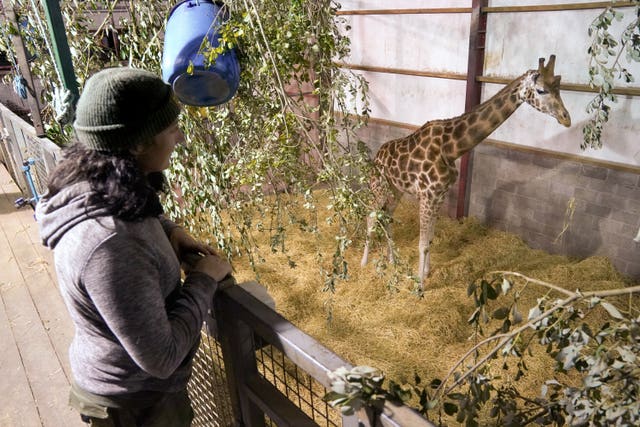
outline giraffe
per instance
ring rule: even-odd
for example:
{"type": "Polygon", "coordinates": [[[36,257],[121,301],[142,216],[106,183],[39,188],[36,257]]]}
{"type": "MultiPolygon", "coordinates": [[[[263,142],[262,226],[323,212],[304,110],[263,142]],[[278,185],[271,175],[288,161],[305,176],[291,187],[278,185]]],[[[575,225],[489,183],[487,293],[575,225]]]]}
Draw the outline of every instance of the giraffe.
{"type": "MultiPolygon", "coordinates": [[[[375,167],[369,184],[373,195],[375,211],[384,210],[390,219],[403,193],[415,195],[419,203],[420,232],[418,278],[421,291],[430,269],[429,247],[434,234],[436,217],[450,187],[456,180],[459,173],[454,162],[485,139],[496,129],[521,105],[526,102],[537,110],[553,117],[561,124],[567,127],[571,126],[571,119],[560,96],[560,76],[554,76],[555,55],[551,55],[545,67],[545,58],[539,58],[538,70],[529,70],[511,82],[495,95],[465,114],[450,119],[429,121],[410,135],[384,143],[377,152],[374,161],[375,167]]],[[[375,215],[368,215],[366,237],[361,266],[365,266],[368,260],[370,241],[375,215]]],[[[392,246],[389,240],[388,254],[390,262],[394,262],[392,246]]],[[[390,236],[390,224],[385,226],[388,239],[390,236]]]]}

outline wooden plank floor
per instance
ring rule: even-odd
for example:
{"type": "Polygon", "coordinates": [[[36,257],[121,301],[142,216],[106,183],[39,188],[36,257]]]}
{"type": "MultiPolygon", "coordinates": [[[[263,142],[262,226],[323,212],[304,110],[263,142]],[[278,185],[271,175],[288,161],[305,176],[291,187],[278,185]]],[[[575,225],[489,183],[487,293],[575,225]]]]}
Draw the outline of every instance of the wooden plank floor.
{"type": "Polygon", "coordinates": [[[78,414],[67,406],[70,374],[67,351],[73,335],[73,326],[57,288],[52,253],[40,243],[38,228],[31,207],[15,208],[14,201],[22,195],[4,166],[0,162],[0,397],[0,427],[38,426],[65,427],[86,426],[80,420],[78,414]]]}

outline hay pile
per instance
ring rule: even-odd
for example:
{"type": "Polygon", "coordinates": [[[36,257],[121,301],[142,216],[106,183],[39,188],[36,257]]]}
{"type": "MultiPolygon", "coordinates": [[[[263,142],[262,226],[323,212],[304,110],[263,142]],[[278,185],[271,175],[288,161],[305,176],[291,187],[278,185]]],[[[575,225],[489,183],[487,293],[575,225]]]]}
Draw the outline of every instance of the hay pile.
{"type": "MultiPolygon", "coordinates": [[[[388,277],[380,277],[375,266],[376,258],[385,258],[385,244],[373,245],[369,263],[365,268],[359,268],[363,240],[355,241],[347,256],[350,280],[338,284],[335,294],[322,291],[323,283],[319,273],[315,249],[308,234],[289,235],[288,248],[298,267],[290,268],[284,255],[276,254],[266,255],[266,263],[258,266],[261,283],[266,286],[276,301],[278,311],[298,327],[353,364],[375,366],[396,382],[412,381],[415,373],[425,381],[443,377],[451,367],[474,343],[469,339],[473,332],[467,321],[474,309],[473,300],[466,295],[469,283],[494,270],[511,270],[573,290],[578,289],[585,291],[623,287],[628,284],[604,257],[594,257],[580,261],[531,249],[517,236],[485,227],[472,217],[459,221],[444,217],[439,219],[432,248],[432,273],[426,284],[423,298],[419,298],[412,292],[416,283],[408,278],[401,281],[393,292],[386,284],[388,277]]],[[[417,269],[418,223],[416,202],[405,198],[394,215],[394,238],[401,255],[415,273],[417,269]]],[[[528,361],[530,378],[548,379],[550,363],[545,359],[528,361]]],[[[521,300],[520,310],[525,316],[545,289],[531,287],[521,300]]],[[[243,260],[234,261],[238,281],[254,279],[254,274],[243,260]]],[[[316,242],[329,260],[334,250],[332,234],[327,233],[327,241],[316,242]]],[[[540,385],[532,381],[532,393],[537,394],[540,385]]],[[[264,255],[269,253],[266,235],[264,255]]]]}

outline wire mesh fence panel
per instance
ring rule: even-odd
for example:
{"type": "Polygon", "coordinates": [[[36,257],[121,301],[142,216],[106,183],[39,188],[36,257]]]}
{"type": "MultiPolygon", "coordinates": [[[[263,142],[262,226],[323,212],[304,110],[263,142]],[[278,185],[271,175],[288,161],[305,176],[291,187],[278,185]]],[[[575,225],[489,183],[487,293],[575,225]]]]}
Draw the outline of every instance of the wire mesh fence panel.
{"type": "Polygon", "coordinates": [[[218,342],[203,332],[201,343],[194,360],[192,376],[188,385],[188,389],[195,415],[192,427],[229,427],[234,426],[234,418],[224,366],[221,349],[218,342]]]}
{"type": "MultiPolygon", "coordinates": [[[[281,352],[272,346],[266,346],[257,350],[256,357],[258,371],[266,380],[272,384],[296,406],[321,427],[342,427],[342,421],[340,413],[329,405],[322,399],[328,390],[290,360],[281,352]]],[[[275,424],[272,420],[270,426],[275,424]]]]}

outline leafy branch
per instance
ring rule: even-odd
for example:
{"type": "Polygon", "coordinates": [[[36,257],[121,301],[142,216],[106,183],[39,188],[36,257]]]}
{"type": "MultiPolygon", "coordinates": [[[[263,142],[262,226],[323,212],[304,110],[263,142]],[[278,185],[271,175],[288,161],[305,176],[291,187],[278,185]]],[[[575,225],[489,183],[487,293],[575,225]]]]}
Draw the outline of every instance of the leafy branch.
{"type": "Polygon", "coordinates": [[[328,374],[331,382],[331,390],[324,395],[323,400],[327,402],[332,406],[339,408],[344,415],[351,415],[363,409],[370,409],[371,425],[377,425],[376,421],[382,413],[385,401],[391,401],[399,403],[405,402],[412,396],[409,388],[400,386],[391,380],[389,390],[383,388],[385,377],[378,369],[367,366],[357,366],[350,369],[342,367],[328,374]]]}
{"type": "MultiPolygon", "coordinates": [[[[349,93],[363,93],[366,87],[363,80],[336,66],[335,59],[348,54],[348,40],[338,29],[339,18],[334,14],[338,7],[333,1],[307,2],[297,1],[285,2],[242,0],[228,3],[230,18],[220,30],[219,48],[236,47],[243,74],[237,96],[225,106],[194,111],[184,117],[183,127],[188,135],[188,143],[178,152],[182,162],[171,173],[172,180],[181,188],[199,186],[209,190],[184,197],[182,205],[168,201],[173,216],[181,218],[191,230],[207,235],[230,256],[245,255],[254,269],[263,259],[257,244],[257,234],[268,234],[269,250],[287,255],[290,267],[295,268],[296,260],[288,257],[287,232],[293,227],[309,232],[318,245],[317,256],[326,291],[333,291],[337,283],[349,276],[344,254],[354,238],[349,224],[364,217],[365,195],[359,181],[369,161],[368,155],[355,140],[354,131],[363,122],[340,120],[340,108],[346,108],[345,96],[349,93]],[[318,209],[325,207],[326,221],[333,229],[335,245],[329,257],[320,249],[318,209]],[[319,206],[317,188],[323,189],[328,201],[319,206]]],[[[203,52],[212,61],[219,50],[203,52]]]]}
{"type": "Polygon", "coordinates": [[[629,352],[640,351],[640,316],[630,308],[627,315],[605,299],[640,292],[640,286],[590,292],[570,291],[553,284],[512,272],[496,272],[497,278],[491,281],[481,280],[479,285],[471,283],[468,294],[475,296],[476,308],[469,321],[481,331],[481,324],[487,324],[491,319],[503,322],[490,336],[476,343],[454,366],[442,381],[436,381],[437,386],[431,398],[435,402],[446,399],[458,402],[443,409],[450,415],[458,413],[458,421],[466,420],[468,425],[477,422],[479,407],[491,404],[491,416],[506,425],[524,425],[533,416],[541,424],[599,420],[596,424],[610,424],[613,418],[638,422],[637,404],[619,395],[630,393],[629,384],[633,384],[631,396],[635,396],[639,390],[638,358],[628,357],[629,352]],[[556,372],[563,373],[574,370],[581,374],[584,387],[572,387],[553,379],[546,381],[543,396],[533,399],[526,397],[513,386],[498,386],[493,382],[500,377],[491,374],[490,362],[501,354],[506,369],[508,357],[517,357],[516,381],[524,376],[527,370],[524,355],[533,351],[531,345],[535,340],[546,347],[546,353],[556,361],[556,372]],[[527,321],[523,323],[517,305],[523,290],[530,284],[547,288],[548,294],[538,299],[537,305],[529,310],[527,321]],[[513,288],[513,279],[524,281],[522,288],[514,292],[513,303],[495,309],[488,316],[487,303],[491,300],[496,300],[500,294],[505,295],[513,288]],[[584,319],[599,305],[615,323],[605,322],[596,333],[584,319]],[[605,392],[594,392],[592,384],[606,384],[605,392]],[[453,393],[464,384],[468,385],[467,393],[453,393]],[[458,370],[472,355],[475,359],[463,369],[458,370]],[[548,293],[560,293],[564,298],[552,299],[548,293]],[[547,399],[546,390],[553,387],[555,392],[547,399]],[[572,394],[572,399],[563,399],[563,395],[572,394]],[[628,338],[626,343],[619,340],[620,336],[628,338]],[[480,353],[488,345],[488,351],[480,353]],[[597,345],[589,346],[590,340],[597,345]],[[612,352],[618,356],[608,357],[612,352]],[[608,409],[601,409],[604,403],[608,409]]]}
{"type": "MultiPolygon", "coordinates": [[[[325,291],[332,291],[349,273],[345,255],[357,232],[349,225],[361,221],[367,211],[367,191],[363,189],[363,177],[369,165],[369,154],[354,132],[367,120],[347,114],[351,98],[358,97],[366,113],[366,81],[349,70],[339,68],[335,63],[349,53],[349,40],[344,34],[347,20],[335,14],[340,5],[333,0],[280,2],[271,0],[230,0],[225,3],[230,17],[221,27],[218,47],[203,45],[203,53],[211,63],[224,49],[236,48],[241,66],[240,89],[228,104],[212,108],[185,107],[180,123],[188,142],[178,148],[168,176],[177,196],[163,201],[168,214],[185,225],[190,231],[219,247],[229,258],[246,257],[254,270],[265,259],[257,242],[266,235],[270,251],[286,254],[290,268],[297,264],[288,251],[288,234],[292,227],[310,234],[310,241],[315,244],[325,291]],[[319,220],[329,223],[334,239],[320,238],[319,220]],[[320,244],[331,239],[336,246],[328,252],[320,244]]],[[[111,66],[126,65],[150,70],[160,74],[164,26],[171,7],[170,3],[156,0],[147,2],[86,1],[74,2],[66,0],[60,3],[75,70],[81,87],[88,76],[97,70],[111,66]],[[93,24],[96,14],[104,18],[93,24]]],[[[42,83],[45,108],[43,114],[47,136],[59,145],[67,145],[72,134],[69,127],[56,121],[53,105],[55,64],[50,54],[41,48],[47,35],[38,31],[36,23],[44,19],[42,8],[29,7],[31,2],[16,2],[17,13],[27,20],[29,31],[20,28],[28,49],[36,54],[31,71],[42,83]]],[[[10,48],[8,29],[1,28],[0,46],[10,48]]]]}
{"type": "MultiPolygon", "coordinates": [[[[427,416],[436,410],[442,424],[442,415],[455,416],[457,422],[470,426],[480,425],[480,417],[490,417],[496,425],[519,426],[534,422],[541,425],[582,425],[588,423],[592,425],[636,425],[640,420],[640,318],[638,306],[633,303],[632,296],[640,291],[640,286],[586,292],[568,290],[554,284],[509,271],[490,273],[491,280],[482,279],[469,285],[468,294],[474,298],[476,307],[468,322],[475,327],[476,342],[451,368],[442,380],[434,379],[425,388],[418,377],[413,385],[393,386],[392,392],[381,389],[381,382],[376,383],[375,396],[394,396],[393,390],[402,390],[403,401],[417,402],[410,397],[416,395],[420,412],[427,416]],[[527,357],[542,349],[555,365],[554,375],[542,381],[539,396],[531,396],[529,391],[520,391],[516,384],[527,375],[527,357]],[[546,291],[529,310],[526,321],[519,308],[523,294],[529,287],[542,288],[546,291]],[[516,371],[512,381],[501,380],[503,373],[508,372],[514,358],[516,371]],[[629,296],[628,305],[624,310],[609,300],[629,296]],[[499,298],[512,295],[511,301],[495,306],[499,298]],[[498,373],[494,372],[497,358],[503,359],[498,373]],[[486,325],[496,326],[494,331],[485,336],[486,325]],[[575,385],[577,377],[581,384],[575,385]]],[[[367,404],[368,399],[360,396],[358,388],[347,392],[329,395],[338,405],[367,404]]]]}
{"type": "Polygon", "coordinates": [[[582,149],[592,148],[597,149],[602,148],[602,135],[604,124],[608,122],[612,103],[617,103],[617,97],[613,92],[616,80],[622,80],[627,83],[634,82],[634,77],[622,63],[623,53],[627,63],[640,62],[640,0],[635,0],[631,3],[636,4],[634,12],[635,17],[627,24],[617,40],[611,32],[611,28],[614,22],[623,20],[624,14],[616,9],[615,1],[600,14],[594,20],[589,27],[588,34],[591,39],[591,44],[588,49],[589,59],[588,71],[589,75],[589,85],[598,90],[598,94],[587,104],[587,112],[591,115],[583,130],[583,140],[581,144],[582,149]]]}

